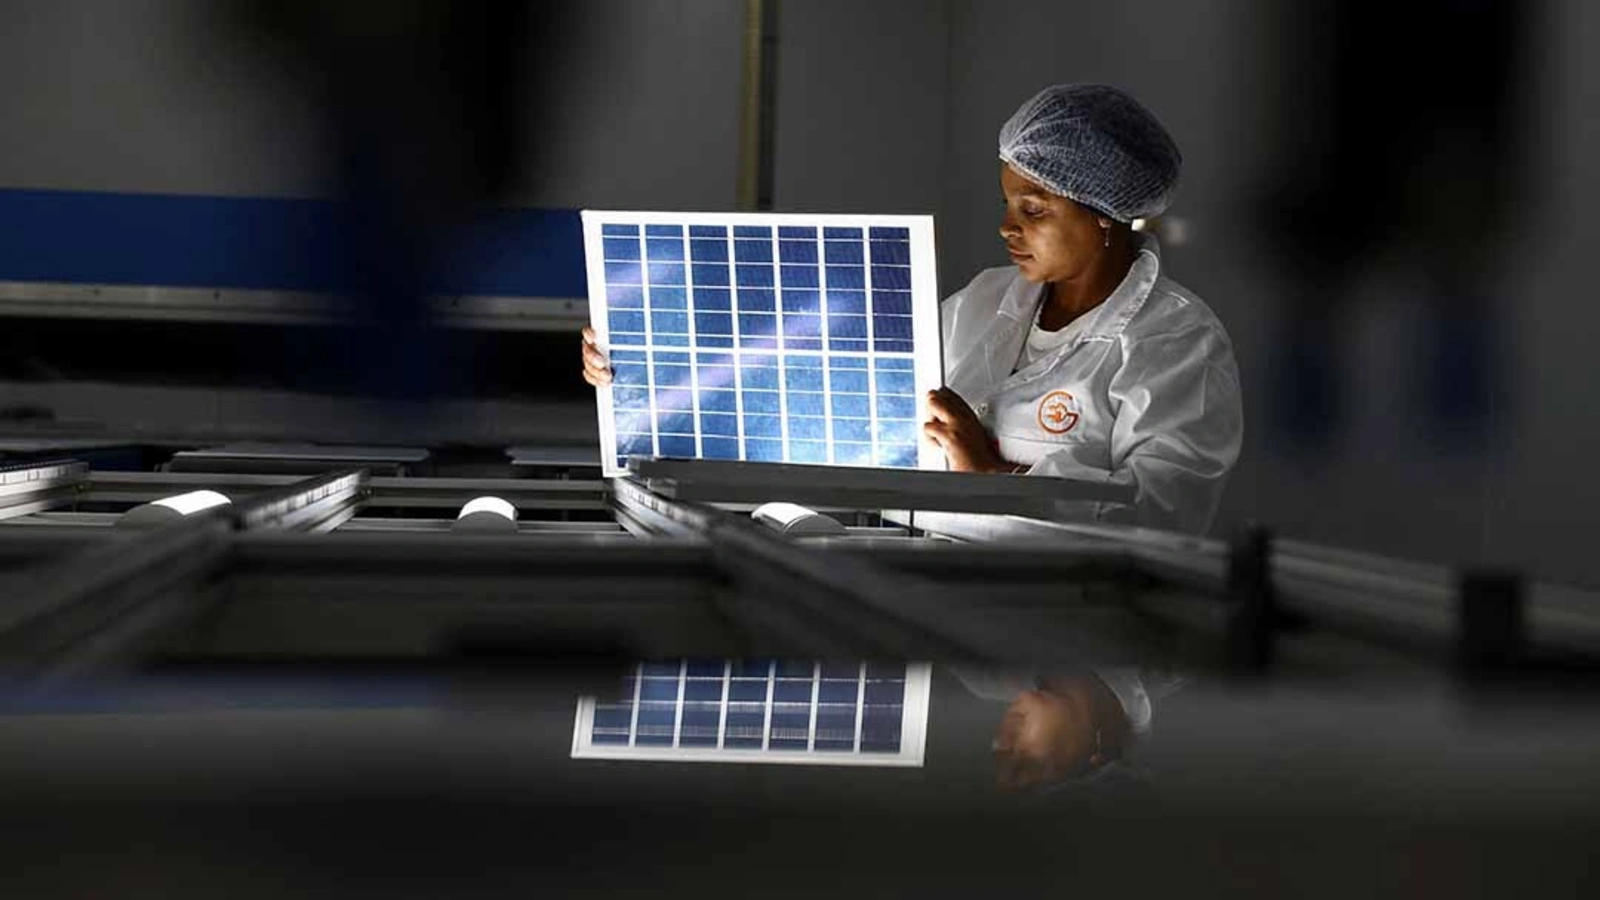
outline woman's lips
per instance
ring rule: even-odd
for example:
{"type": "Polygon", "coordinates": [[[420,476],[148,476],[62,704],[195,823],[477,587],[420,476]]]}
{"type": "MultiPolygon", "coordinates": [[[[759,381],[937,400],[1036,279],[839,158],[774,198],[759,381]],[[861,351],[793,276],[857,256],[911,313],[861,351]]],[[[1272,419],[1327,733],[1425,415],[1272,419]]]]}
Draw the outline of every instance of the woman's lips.
{"type": "Polygon", "coordinates": [[[1030,254],[1025,253],[1016,249],[1008,247],[1008,256],[1015,262],[1021,262],[1032,258],[1030,254]]]}

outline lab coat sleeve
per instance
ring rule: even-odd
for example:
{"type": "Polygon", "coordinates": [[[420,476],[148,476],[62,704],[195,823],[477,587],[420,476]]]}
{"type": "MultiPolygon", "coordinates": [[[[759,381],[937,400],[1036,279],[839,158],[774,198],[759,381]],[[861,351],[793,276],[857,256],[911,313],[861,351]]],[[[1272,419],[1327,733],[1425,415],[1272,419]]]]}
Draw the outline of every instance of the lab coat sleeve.
{"type": "Polygon", "coordinates": [[[1213,330],[1201,327],[1126,341],[1123,364],[1110,381],[1109,396],[1115,408],[1109,448],[1111,471],[1091,470],[1067,450],[1051,453],[1030,469],[1029,473],[1129,484],[1135,488],[1134,504],[1095,504],[1095,520],[1192,533],[1206,532],[1218,506],[1227,476],[1239,456],[1243,426],[1238,374],[1227,339],[1213,330]]]}

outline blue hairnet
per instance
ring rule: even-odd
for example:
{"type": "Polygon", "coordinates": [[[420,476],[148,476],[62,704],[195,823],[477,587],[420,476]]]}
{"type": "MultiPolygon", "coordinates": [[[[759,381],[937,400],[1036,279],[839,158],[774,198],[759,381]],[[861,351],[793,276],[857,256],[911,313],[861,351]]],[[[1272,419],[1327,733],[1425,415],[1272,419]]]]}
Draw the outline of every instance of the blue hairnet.
{"type": "Polygon", "coordinates": [[[1157,215],[1166,208],[1176,188],[1182,160],[1176,144],[1155,117],[1124,92],[1105,85],[1057,85],[1045,89],[1022,105],[999,133],[999,158],[1025,177],[1053,192],[1095,209],[1121,222],[1157,215]]]}

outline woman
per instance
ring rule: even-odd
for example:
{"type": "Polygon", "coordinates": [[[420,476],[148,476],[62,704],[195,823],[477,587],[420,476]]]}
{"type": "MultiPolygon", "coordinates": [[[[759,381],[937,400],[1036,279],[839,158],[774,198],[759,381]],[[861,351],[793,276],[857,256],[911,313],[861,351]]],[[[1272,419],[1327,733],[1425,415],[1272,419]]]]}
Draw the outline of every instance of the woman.
{"type": "MultiPolygon", "coordinates": [[[[1063,519],[1128,523],[1191,532],[1206,531],[1238,454],[1243,430],[1238,379],[1228,334],[1200,299],[1163,275],[1155,238],[1132,230],[1131,222],[1163,212],[1177,183],[1181,154],[1160,124],[1130,97],[1113,88],[1091,84],[1049,87],[1023,105],[1000,131],[999,152],[1005,211],[1000,230],[1014,265],[985,271],[942,305],[947,387],[930,393],[924,435],[941,447],[954,471],[1052,476],[1131,485],[1136,493],[1131,504],[1060,503],[1063,519]]],[[[596,386],[610,383],[605,357],[584,329],[584,377],[596,386]]]]}
{"type": "Polygon", "coordinates": [[[1182,157],[1157,120],[1123,92],[1097,84],[1049,87],[1023,105],[1000,131],[999,152],[1005,209],[1000,231],[1014,265],[985,271],[942,305],[947,387],[930,393],[926,436],[941,445],[953,470],[1053,476],[1132,485],[1133,504],[1061,504],[1064,518],[1120,522],[1191,532],[1207,530],[1243,437],[1239,381],[1229,338],[1217,318],[1197,297],[1161,273],[1158,242],[1130,225],[1164,211],[1177,182],[1182,157]]]}

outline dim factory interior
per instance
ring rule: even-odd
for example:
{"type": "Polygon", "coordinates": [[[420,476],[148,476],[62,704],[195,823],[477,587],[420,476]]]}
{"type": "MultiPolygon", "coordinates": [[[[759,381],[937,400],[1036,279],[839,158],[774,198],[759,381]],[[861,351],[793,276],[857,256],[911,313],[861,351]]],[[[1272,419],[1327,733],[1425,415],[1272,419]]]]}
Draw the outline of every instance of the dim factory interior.
{"type": "Polygon", "coordinates": [[[1600,558],[1594,551],[1600,409],[1588,401],[1596,313],[1585,251],[1600,235],[1581,198],[1600,194],[1595,7],[1577,0],[1279,4],[1258,0],[1116,4],[942,0],[608,0],[584,2],[21,0],[0,11],[0,72],[11,77],[0,154],[0,886],[5,897],[553,894],[818,897],[1180,891],[1201,896],[1595,896],[1592,840],[1600,820],[1600,558]],[[1029,205],[1045,194],[1077,211],[1095,267],[1125,260],[1070,325],[1044,327],[1061,297],[1029,205]],[[1021,395],[1031,368],[1110,347],[1125,356],[1107,388],[1092,372],[1021,395]],[[1052,157],[1108,135],[1123,158],[1088,176],[1052,157]],[[1125,468],[1084,469],[1099,428],[1113,450],[1145,429],[1125,468]],[[1001,353],[994,334],[1018,295],[1041,310],[1001,353]],[[1190,319],[1140,317],[1165,300],[1190,319]],[[1162,342],[1202,334],[1203,353],[1162,342]]]}

